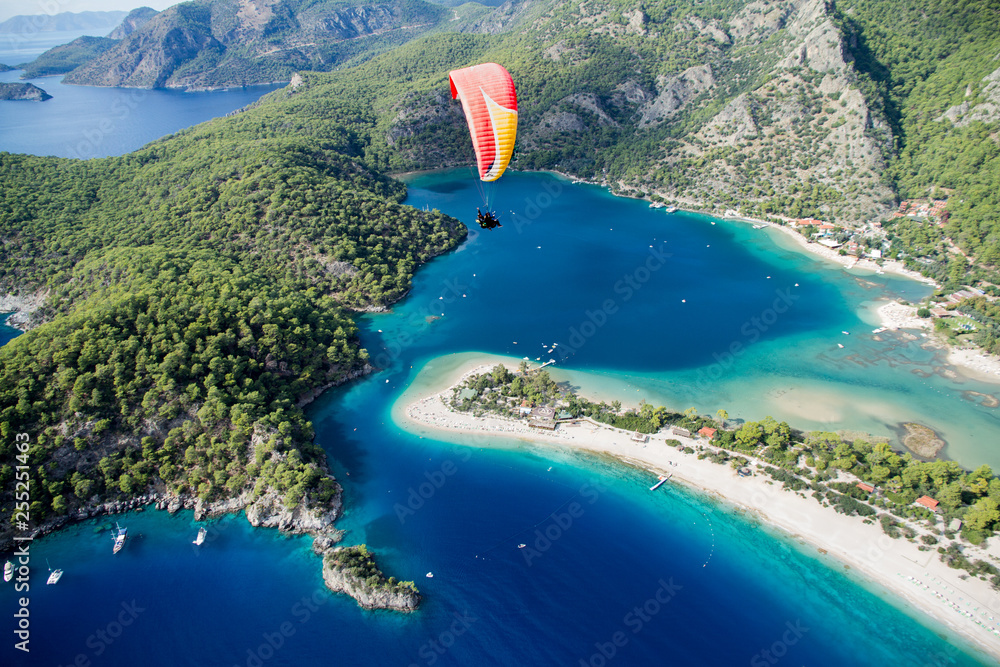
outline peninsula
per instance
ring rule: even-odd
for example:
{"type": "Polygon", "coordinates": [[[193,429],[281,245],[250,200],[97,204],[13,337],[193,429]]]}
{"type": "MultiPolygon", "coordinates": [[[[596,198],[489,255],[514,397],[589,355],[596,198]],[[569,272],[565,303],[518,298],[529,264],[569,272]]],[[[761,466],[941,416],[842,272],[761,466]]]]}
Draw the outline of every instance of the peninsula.
{"type": "Polygon", "coordinates": [[[680,414],[646,404],[629,409],[590,402],[552,380],[544,370],[516,366],[516,360],[500,364],[479,357],[461,365],[434,387],[417,377],[412,385],[427,388],[404,393],[394,408],[394,420],[411,432],[476,446],[507,447],[530,445],[596,453],[649,472],[650,485],[660,476],[716,498],[778,528],[805,547],[836,558],[856,572],[902,598],[993,656],[1000,657],[1000,618],[992,617],[986,602],[992,600],[1000,583],[1000,549],[992,535],[1000,483],[986,465],[969,474],[952,462],[921,462],[893,451],[880,439],[843,441],[837,433],[800,433],[770,418],[732,428],[722,410],[716,419],[697,415],[693,409],[680,414]],[[967,508],[948,493],[964,485],[984,491],[982,497],[967,508]],[[963,511],[964,523],[950,518],[963,511]]]}

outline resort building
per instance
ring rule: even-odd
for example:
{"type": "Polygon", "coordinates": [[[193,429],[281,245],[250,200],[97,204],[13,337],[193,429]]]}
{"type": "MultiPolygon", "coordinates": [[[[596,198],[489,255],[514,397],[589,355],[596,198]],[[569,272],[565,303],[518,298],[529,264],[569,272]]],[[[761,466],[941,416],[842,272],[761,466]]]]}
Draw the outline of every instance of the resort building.
{"type": "Polygon", "coordinates": [[[925,495],[918,498],[915,502],[933,511],[936,511],[939,501],[925,495]]]}
{"type": "Polygon", "coordinates": [[[710,427],[705,426],[698,431],[698,435],[702,436],[710,440],[712,439],[717,431],[717,429],[710,427]]]}
{"type": "Polygon", "coordinates": [[[675,426],[671,426],[671,434],[688,438],[692,437],[690,431],[681,427],[675,426]]]}
{"type": "Polygon", "coordinates": [[[530,410],[529,422],[529,426],[535,428],[540,428],[548,430],[554,430],[556,426],[555,417],[555,412],[554,408],[547,406],[539,406],[530,410]]]}
{"type": "Polygon", "coordinates": [[[860,489],[866,493],[870,494],[874,491],[874,487],[870,485],[863,483],[859,483],[855,486],[860,489]]]}

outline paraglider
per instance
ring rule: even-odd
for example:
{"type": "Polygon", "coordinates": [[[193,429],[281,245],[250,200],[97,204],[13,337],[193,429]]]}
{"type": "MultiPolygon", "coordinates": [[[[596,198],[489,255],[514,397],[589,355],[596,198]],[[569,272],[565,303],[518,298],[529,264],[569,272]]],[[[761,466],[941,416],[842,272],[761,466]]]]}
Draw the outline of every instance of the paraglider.
{"type": "Polygon", "coordinates": [[[496,215],[491,210],[484,214],[478,207],[477,209],[477,221],[483,229],[491,229],[502,226],[499,221],[496,215]]]}
{"type": "MultiPolygon", "coordinates": [[[[450,72],[449,79],[453,99],[461,99],[470,132],[477,162],[479,180],[486,184],[492,183],[501,177],[510,162],[515,142],[517,125],[517,98],[512,78],[505,68],[495,63],[485,63],[450,72]]],[[[487,209],[486,214],[477,209],[477,221],[483,228],[490,229],[501,226],[498,217],[490,208],[491,187],[480,185],[480,191],[487,209]]]]}

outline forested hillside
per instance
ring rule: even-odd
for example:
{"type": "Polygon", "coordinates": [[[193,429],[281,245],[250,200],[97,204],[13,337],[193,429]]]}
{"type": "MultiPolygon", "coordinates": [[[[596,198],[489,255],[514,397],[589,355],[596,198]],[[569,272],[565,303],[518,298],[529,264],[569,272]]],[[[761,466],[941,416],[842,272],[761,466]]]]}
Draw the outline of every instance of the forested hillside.
{"type": "Polygon", "coordinates": [[[994,268],[1000,266],[1000,141],[997,133],[1000,121],[1000,0],[907,0],[900,2],[868,2],[857,0],[837,3],[862,76],[862,84],[882,109],[897,135],[897,145],[885,177],[902,199],[929,196],[948,198],[949,223],[942,229],[924,225],[922,242],[940,246],[947,235],[975,262],[994,268]]]}
{"type": "Polygon", "coordinates": [[[0,237],[0,288],[5,293],[40,292],[48,297],[31,330],[0,349],[0,480],[7,517],[13,505],[14,465],[27,464],[31,472],[31,520],[34,524],[110,498],[130,497],[152,488],[211,501],[240,496],[245,503],[275,493],[289,507],[328,508],[338,492],[300,407],[323,388],[367,371],[367,355],[360,348],[348,308],[382,308],[407,292],[414,269],[429,258],[454,247],[466,231],[457,221],[399,205],[404,188],[374,171],[367,154],[374,117],[357,98],[315,100],[323,112],[301,117],[298,92],[280,90],[255,109],[185,131],[123,157],[82,161],[0,154],[0,237]],[[30,434],[31,449],[18,460],[14,433],[30,434]]]}
{"type": "MultiPolygon", "coordinates": [[[[451,9],[409,0],[392,4],[390,28],[404,45],[373,57],[375,32],[360,33],[324,62],[331,68],[363,52],[364,63],[327,73],[303,73],[247,111],[169,136],[125,157],[78,161],[0,154],[0,292],[47,296],[30,332],[0,350],[0,484],[12,489],[15,432],[31,433],[32,520],[161,483],[171,492],[205,499],[271,493],[314,506],[335,494],[298,403],[323,387],[367,369],[348,309],[383,308],[406,293],[418,265],[456,245],[466,232],[457,221],[402,206],[403,187],[385,175],[397,171],[472,163],[472,151],[460,105],[449,98],[448,71],[487,60],[505,64],[518,86],[520,126],[513,168],[555,169],[608,184],[614,191],[653,196],[707,209],[738,208],[745,214],[811,216],[847,225],[889,218],[902,197],[948,196],[946,226],[902,217],[886,223],[889,233],[924,270],[959,282],[968,267],[987,275],[998,264],[1000,42],[990,20],[1000,2],[815,0],[529,1],[451,9]],[[435,16],[443,20],[418,39],[400,27],[435,16]],[[970,259],[946,244],[947,234],[970,259]]],[[[192,44],[228,39],[247,26],[230,1],[188,3],[157,15],[125,40],[134,45],[181,16],[192,44]]],[[[151,81],[228,81],[242,64],[233,45],[166,68],[128,70],[151,81]]],[[[279,2],[251,4],[265,15],[252,30],[287,39],[279,2]]],[[[270,77],[317,61],[287,59],[275,47],[270,77]]],[[[296,3],[295,22],[330,10],[334,2],[296,3]]]]}
{"type": "MultiPolygon", "coordinates": [[[[200,0],[163,11],[117,46],[70,74],[67,81],[101,85],[205,87],[289,79],[293,71],[343,68],[405,43],[375,67],[350,70],[348,77],[364,85],[387,62],[409,61],[427,75],[487,58],[501,62],[513,72],[521,95],[521,126],[515,168],[555,169],[604,182],[623,192],[652,195],[708,210],[736,209],[754,216],[814,217],[847,226],[888,218],[902,198],[948,198],[949,224],[943,229],[893,229],[895,255],[939,279],[948,273],[952,251],[947,236],[990,278],[1000,258],[997,122],[1000,118],[1000,38],[996,29],[1000,0],[704,0],[510,0],[494,8],[472,2],[450,9],[416,0],[369,3],[335,0],[200,0]],[[917,249],[931,242],[939,251],[916,263],[917,249]],[[427,56],[441,66],[433,69],[411,61],[427,56]],[[464,42],[456,35],[480,35],[483,41],[464,42]],[[426,34],[452,34],[452,38],[427,40],[426,34]]],[[[451,164],[465,160],[455,127],[459,119],[435,76],[419,87],[406,79],[406,98],[384,91],[399,104],[399,117],[387,135],[392,161],[409,167],[451,164]]]]}

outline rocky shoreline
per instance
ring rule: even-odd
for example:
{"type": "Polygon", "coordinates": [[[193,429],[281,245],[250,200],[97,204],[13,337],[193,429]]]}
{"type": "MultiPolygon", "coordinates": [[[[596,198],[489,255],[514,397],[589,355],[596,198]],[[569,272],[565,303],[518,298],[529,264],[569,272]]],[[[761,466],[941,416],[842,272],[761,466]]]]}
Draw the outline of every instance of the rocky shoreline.
{"type": "Polygon", "coordinates": [[[25,332],[31,327],[29,323],[31,316],[44,302],[48,296],[48,290],[43,290],[36,293],[22,294],[10,294],[0,295],[0,313],[10,313],[5,323],[9,326],[25,332]]]}
{"type": "Polygon", "coordinates": [[[347,594],[356,600],[360,606],[366,609],[384,609],[408,612],[417,610],[422,598],[411,582],[397,583],[393,579],[387,580],[377,568],[372,557],[363,545],[359,547],[339,547],[325,551],[323,555],[323,581],[330,590],[347,594]],[[363,578],[352,572],[353,568],[344,557],[349,553],[356,559],[361,554],[379,582],[375,585],[371,585],[370,578],[363,578]]]}

